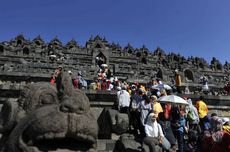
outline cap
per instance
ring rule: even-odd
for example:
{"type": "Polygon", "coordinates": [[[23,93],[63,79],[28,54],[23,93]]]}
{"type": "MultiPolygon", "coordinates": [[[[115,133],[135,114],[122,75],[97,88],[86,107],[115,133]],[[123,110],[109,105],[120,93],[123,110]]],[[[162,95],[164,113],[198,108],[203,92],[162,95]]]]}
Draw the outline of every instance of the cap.
{"type": "Polygon", "coordinates": [[[150,98],[154,98],[156,101],[157,97],[158,96],[153,95],[151,95],[150,98]]]}

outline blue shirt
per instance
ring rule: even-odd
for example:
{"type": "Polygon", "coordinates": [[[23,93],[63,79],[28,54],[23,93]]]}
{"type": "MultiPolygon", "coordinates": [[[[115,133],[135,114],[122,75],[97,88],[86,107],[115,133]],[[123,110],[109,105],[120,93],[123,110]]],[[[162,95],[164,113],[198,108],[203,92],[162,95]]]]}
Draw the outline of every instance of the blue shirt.
{"type": "Polygon", "coordinates": [[[185,130],[184,129],[186,122],[186,121],[184,117],[180,117],[179,121],[180,127],[179,126],[178,131],[183,133],[185,130]]]}

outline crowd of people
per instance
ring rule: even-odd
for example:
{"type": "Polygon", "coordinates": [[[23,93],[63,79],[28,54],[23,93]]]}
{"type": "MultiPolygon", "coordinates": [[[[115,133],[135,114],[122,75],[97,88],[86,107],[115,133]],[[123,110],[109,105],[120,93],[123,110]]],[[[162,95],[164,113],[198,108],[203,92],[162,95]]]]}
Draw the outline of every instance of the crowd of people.
{"type": "Polygon", "coordinates": [[[184,152],[186,151],[191,152],[226,151],[230,151],[230,123],[228,118],[220,118],[214,113],[211,115],[208,114],[208,109],[202,97],[196,101],[194,106],[191,99],[184,97],[188,104],[173,104],[169,102],[158,102],[158,98],[169,95],[166,90],[162,89],[159,90],[160,94],[152,90],[143,90],[141,85],[136,85],[132,87],[131,92],[129,90],[126,86],[122,86],[120,90],[117,93],[118,110],[122,113],[127,113],[129,117],[130,122],[130,126],[129,131],[142,138],[144,143],[148,145],[150,149],[150,151],[154,151],[155,146],[158,145],[162,147],[166,151],[174,152],[172,151],[184,152]]]}
{"type": "MultiPolygon", "coordinates": [[[[113,90],[117,90],[117,109],[122,113],[126,113],[129,118],[129,132],[143,139],[143,143],[147,144],[152,152],[153,152],[156,145],[161,146],[165,151],[174,152],[184,152],[186,151],[191,152],[226,151],[230,151],[230,123],[228,118],[220,118],[214,113],[209,116],[207,105],[202,97],[193,103],[191,99],[183,97],[187,102],[187,104],[173,104],[169,102],[158,102],[159,97],[166,96],[172,93],[172,89],[166,86],[158,79],[151,81],[145,85],[140,84],[137,82],[130,84],[119,81],[115,76],[115,79],[106,65],[102,65],[98,73],[98,77],[89,86],[96,90],[105,90],[109,91],[113,90]]],[[[87,88],[87,83],[84,79],[82,73],[78,72],[77,77],[74,77],[71,71],[68,71],[73,83],[74,88],[85,89],[87,88]]],[[[53,86],[56,82],[57,91],[59,92],[61,85],[61,79],[62,67],[58,67],[50,82],[53,86]]],[[[179,81],[177,84],[177,93],[180,93],[181,90],[179,81]]],[[[180,81],[180,77],[176,78],[180,81]]]]}
{"type": "MultiPolygon", "coordinates": [[[[83,89],[97,90],[108,91],[118,91],[124,84],[130,93],[130,90],[131,92],[133,86],[139,82],[130,83],[129,81],[129,83],[123,80],[119,80],[116,76],[114,76],[107,64],[100,64],[97,76],[95,77],[94,77],[93,81],[87,81],[85,80],[81,71],[78,71],[76,75],[70,71],[68,71],[71,76],[73,82],[74,88],[83,89]]],[[[164,85],[158,78],[154,79],[152,79],[146,84],[142,84],[142,88],[146,90],[155,89],[150,87],[152,87],[157,85],[158,92],[159,94],[159,89],[165,88],[166,90],[170,90],[177,93],[184,94],[208,95],[213,95],[222,96],[229,95],[230,91],[229,90],[230,83],[226,83],[226,85],[221,90],[217,91],[218,90],[213,90],[209,87],[208,80],[207,76],[202,75],[200,78],[200,82],[203,86],[200,88],[190,90],[188,85],[184,86],[183,85],[181,76],[178,70],[176,68],[175,72],[175,76],[173,81],[171,85],[167,85],[171,88],[169,89],[164,87],[165,83],[164,85]]],[[[55,80],[58,74],[58,71],[63,68],[60,65],[55,71],[50,82],[53,85],[56,81],[55,80]]]]}

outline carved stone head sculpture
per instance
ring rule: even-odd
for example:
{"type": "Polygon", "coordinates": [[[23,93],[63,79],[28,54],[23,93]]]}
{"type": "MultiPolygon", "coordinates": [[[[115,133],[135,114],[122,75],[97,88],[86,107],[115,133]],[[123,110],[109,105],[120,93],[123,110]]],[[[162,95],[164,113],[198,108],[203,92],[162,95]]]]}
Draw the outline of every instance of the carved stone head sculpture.
{"type": "Polygon", "coordinates": [[[97,122],[90,109],[89,100],[85,94],[79,90],[74,90],[68,73],[63,73],[62,78],[61,97],[57,97],[58,93],[54,85],[53,87],[48,83],[37,83],[31,84],[22,92],[18,102],[8,101],[4,103],[0,114],[1,118],[0,125],[0,132],[2,136],[0,143],[1,151],[8,152],[29,152],[52,151],[96,151],[96,141],[98,133],[98,129],[97,122]]]}

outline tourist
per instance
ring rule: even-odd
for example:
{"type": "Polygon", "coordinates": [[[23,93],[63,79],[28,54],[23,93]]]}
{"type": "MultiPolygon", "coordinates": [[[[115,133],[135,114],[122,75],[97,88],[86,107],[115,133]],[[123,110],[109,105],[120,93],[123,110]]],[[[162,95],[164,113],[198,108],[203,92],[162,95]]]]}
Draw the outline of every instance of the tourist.
{"type": "Polygon", "coordinates": [[[207,130],[204,132],[203,141],[202,151],[205,152],[229,152],[230,150],[230,134],[227,132],[223,130],[223,123],[222,119],[221,119],[217,116],[213,116],[210,121],[210,126],[211,126],[209,130],[207,130]]]}
{"type": "Polygon", "coordinates": [[[112,75],[112,74],[111,70],[107,67],[108,68],[105,68],[106,79],[110,79],[112,75]]]}
{"type": "Polygon", "coordinates": [[[204,101],[203,102],[203,98],[202,96],[196,101],[196,105],[195,105],[198,111],[199,119],[200,119],[200,123],[201,131],[204,132],[204,131],[209,129],[210,127],[210,116],[208,114],[208,108],[204,101]]]}
{"type": "Polygon", "coordinates": [[[103,79],[102,82],[101,86],[101,90],[106,91],[107,89],[107,84],[106,79],[103,79]]]}
{"type": "Polygon", "coordinates": [[[179,72],[177,68],[175,71],[175,79],[177,91],[177,93],[182,93],[181,88],[182,83],[181,78],[181,74],[180,76],[179,72]]]}
{"type": "Polygon", "coordinates": [[[76,77],[75,79],[72,73],[73,72],[69,70],[68,72],[72,81],[72,83],[75,89],[78,88],[78,80],[77,82],[76,77]]]}
{"type": "Polygon", "coordinates": [[[199,117],[198,112],[196,108],[192,103],[192,101],[189,97],[189,99],[187,99],[188,105],[189,103],[188,108],[187,119],[189,123],[189,128],[191,129],[195,129],[195,131],[197,127],[198,127],[200,119],[199,121],[199,117]]]}
{"type": "Polygon", "coordinates": [[[160,97],[165,96],[167,96],[168,95],[165,89],[161,89],[159,93],[161,93],[159,95],[160,97]]]}
{"type": "Polygon", "coordinates": [[[208,80],[206,76],[202,76],[202,81],[203,87],[202,85],[202,90],[204,94],[208,94],[209,90],[208,80]]]}
{"type": "Polygon", "coordinates": [[[56,79],[56,87],[58,92],[60,92],[61,87],[62,83],[61,85],[62,79],[62,67],[60,66],[56,69],[55,73],[56,77],[55,81],[56,79]]]}
{"type": "MultiPolygon", "coordinates": [[[[142,129],[139,127],[143,126],[141,125],[140,116],[141,115],[140,112],[139,105],[143,99],[143,95],[144,95],[143,91],[140,89],[133,89],[131,95],[132,95],[131,98],[131,121],[134,128],[134,134],[138,134],[138,129],[141,132],[140,130],[142,129]]],[[[143,133],[143,128],[142,131],[143,133]]]]}
{"type": "MultiPolygon", "coordinates": [[[[201,131],[201,135],[200,133],[197,144],[198,149],[201,149],[202,152],[203,145],[202,147],[203,143],[203,138],[202,140],[204,132],[209,130],[210,128],[210,124],[211,116],[208,115],[208,110],[207,106],[203,100],[204,100],[202,96],[196,101],[195,107],[197,108],[197,109],[200,121],[199,123],[201,131]]],[[[214,113],[212,117],[215,117],[214,113]]]]}
{"type": "Polygon", "coordinates": [[[110,91],[113,90],[114,86],[112,81],[111,83],[111,80],[107,80],[107,85],[108,89],[106,90],[110,91]]]}
{"type": "Polygon", "coordinates": [[[198,112],[196,108],[192,103],[192,101],[189,97],[187,100],[188,104],[189,104],[187,108],[188,108],[187,111],[188,111],[187,114],[187,119],[189,128],[188,135],[188,148],[191,152],[195,152],[195,151],[197,147],[197,143],[199,135],[201,132],[201,130],[199,124],[199,120],[200,122],[198,112]]]}
{"type": "Polygon", "coordinates": [[[93,90],[97,90],[97,78],[95,77],[93,82],[91,84],[90,82],[89,89],[93,90]]]}
{"type": "Polygon", "coordinates": [[[55,75],[53,75],[51,81],[50,79],[50,84],[53,85],[55,84],[56,79],[55,75]]]}
{"type": "Polygon", "coordinates": [[[172,117],[172,126],[171,124],[174,134],[174,135],[177,139],[179,152],[184,152],[184,137],[185,133],[189,132],[188,131],[188,127],[186,125],[186,120],[185,118],[186,110],[184,105],[178,106],[179,105],[174,105],[174,106],[171,111],[172,117]]]}
{"type": "Polygon", "coordinates": [[[79,71],[77,77],[76,78],[78,82],[78,88],[81,89],[87,89],[87,81],[84,79],[81,71],[79,71]]]}
{"type": "Polygon", "coordinates": [[[100,80],[96,79],[96,82],[97,90],[101,90],[101,84],[100,80]]]}
{"type": "Polygon", "coordinates": [[[223,119],[222,117],[223,126],[223,130],[224,130],[230,134],[230,123],[229,118],[224,117],[223,119]]]}
{"type": "Polygon", "coordinates": [[[159,113],[163,112],[162,106],[161,105],[157,100],[157,96],[153,95],[150,96],[150,101],[152,105],[153,112],[155,113],[156,117],[157,119],[159,114],[159,113]]]}
{"type": "Polygon", "coordinates": [[[125,113],[129,114],[130,98],[130,94],[127,92],[125,87],[122,87],[120,91],[117,92],[118,109],[121,113],[125,113]]]}
{"type": "Polygon", "coordinates": [[[184,94],[185,93],[186,94],[190,94],[189,86],[187,85],[185,88],[184,94]]]}
{"type": "Polygon", "coordinates": [[[136,89],[134,94],[132,96],[133,101],[138,105],[143,99],[142,99],[144,94],[142,90],[140,89],[136,89]]]}
{"type": "Polygon", "coordinates": [[[159,113],[158,117],[159,123],[161,126],[165,135],[165,136],[173,147],[175,148],[176,146],[176,139],[172,131],[171,124],[172,117],[171,116],[171,104],[169,103],[162,103],[163,112],[159,113]]]}
{"type": "Polygon", "coordinates": [[[161,126],[158,122],[157,124],[156,115],[154,113],[150,113],[147,118],[147,122],[145,126],[145,132],[146,136],[143,140],[143,142],[149,146],[150,150],[150,152],[154,152],[155,150],[155,145],[159,145],[162,146],[163,149],[168,150],[170,149],[171,145],[163,133],[161,126]]]}
{"type": "Polygon", "coordinates": [[[145,93],[142,97],[142,100],[139,105],[140,115],[141,126],[140,127],[141,135],[145,136],[144,127],[146,123],[146,119],[148,115],[152,109],[151,107],[150,100],[146,94],[145,93]]]}
{"type": "Polygon", "coordinates": [[[75,89],[77,89],[79,85],[78,84],[78,80],[75,78],[73,81],[74,90],[75,89]]]}

